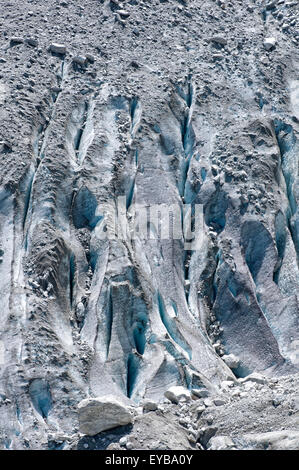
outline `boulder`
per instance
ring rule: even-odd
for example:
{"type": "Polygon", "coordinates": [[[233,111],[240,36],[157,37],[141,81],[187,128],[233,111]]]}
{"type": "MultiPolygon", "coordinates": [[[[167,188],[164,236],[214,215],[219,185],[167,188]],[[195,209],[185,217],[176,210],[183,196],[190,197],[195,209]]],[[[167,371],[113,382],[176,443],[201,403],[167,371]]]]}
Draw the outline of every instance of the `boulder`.
{"type": "Polygon", "coordinates": [[[217,433],[218,429],[216,426],[208,426],[210,427],[205,427],[201,429],[200,428],[200,433],[199,442],[206,450],[208,443],[213,436],[217,433]]]}
{"type": "Polygon", "coordinates": [[[195,410],[195,415],[198,420],[202,414],[205,410],[206,409],[205,406],[198,406],[195,410]]]}
{"type": "Polygon", "coordinates": [[[156,402],[152,400],[147,399],[145,400],[144,400],[142,404],[144,413],[145,412],[156,411],[158,408],[158,406],[156,402]]]}
{"type": "Polygon", "coordinates": [[[119,397],[110,395],[94,398],[88,398],[83,400],[78,404],[79,428],[81,433],[91,436],[95,435],[103,431],[132,423],[133,419],[133,414],[132,414],[129,406],[123,403],[119,397]]]}
{"type": "Polygon", "coordinates": [[[214,404],[213,401],[209,398],[208,398],[203,401],[205,402],[203,402],[206,407],[214,406],[212,405],[214,404]]]}
{"type": "Polygon", "coordinates": [[[234,369],[238,367],[240,363],[240,361],[235,355],[231,354],[227,355],[224,355],[222,358],[223,360],[230,369],[234,369]]]}
{"type": "Polygon", "coordinates": [[[177,404],[181,401],[190,401],[191,399],[191,395],[190,391],[182,386],[173,386],[168,389],[163,395],[173,403],[177,404]]]}
{"type": "Polygon", "coordinates": [[[215,436],[210,439],[210,440],[208,444],[208,449],[211,450],[224,450],[235,449],[235,445],[231,438],[228,436],[215,436]]]}
{"type": "Polygon", "coordinates": [[[199,398],[207,398],[210,394],[208,390],[203,388],[204,389],[193,389],[191,390],[192,398],[198,399],[199,398]]]}

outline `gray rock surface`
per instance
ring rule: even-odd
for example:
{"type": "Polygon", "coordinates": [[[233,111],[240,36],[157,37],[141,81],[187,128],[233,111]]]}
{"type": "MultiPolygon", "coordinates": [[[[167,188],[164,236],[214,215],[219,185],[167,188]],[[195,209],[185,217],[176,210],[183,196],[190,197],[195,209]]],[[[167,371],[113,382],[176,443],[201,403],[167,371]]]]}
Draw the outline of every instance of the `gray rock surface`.
{"type": "Polygon", "coordinates": [[[241,381],[239,382],[244,383],[253,382],[259,384],[264,384],[266,383],[266,379],[261,374],[257,373],[253,373],[239,380],[241,381]]]}
{"type": "Polygon", "coordinates": [[[299,431],[292,431],[286,430],[284,431],[279,431],[260,434],[251,434],[240,436],[234,441],[226,436],[222,436],[212,437],[209,442],[209,450],[235,450],[241,445],[243,450],[298,450],[299,448],[299,431]]]}
{"type": "Polygon", "coordinates": [[[262,450],[266,449],[269,450],[299,450],[299,432],[286,430],[284,431],[279,431],[260,434],[255,434],[245,435],[240,438],[244,443],[244,448],[250,449],[254,448],[262,450]]]}
{"type": "Polygon", "coordinates": [[[237,0],[224,1],[97,0],[75,1],[0,0],[5,17],[0,23],[0,295],[0,449],[37,449],[118,448],[121,437],[127,436],[126,448],[208,448],[210,440],[220,436],[238,448],[296,446],[296,439],[256,436],[298,430],[299,317],[298,312],[299,265],[298,172],[299,143],[298,1],[237,0]],[[145,225],[150,237],[123,237],[138,205],[178,205],[180,218],[187,203],[203,207],[203,225],[195,234],[201,239],[197,250],[184,248],[189,238],[181,223],[178,238],[163,238],[158,223],[145,225]],[[79,433],[78,404],[87,398],[109,395],[118,396],[137,411],[134,423],[89,438],[79,433]],[[165,392],[175,385],[192,391],[192,401],[183,404],[163,403],[165,392]],[[112,228],[118,197],[125,197],[126,203],[118,236],[108,240],[103,235],[112,228]],[[139,414],[143,399],[159,403],[157,410],[139,414]],[[239,365],[231,370],[224,357],[237,356],[239,365]],[[238,380],[257,373],[263,376],[263,382],[238,380]],[[205,407],[205,411],[197,414],[192,408],[205,407]],[[213,399],[226,401],[217,407],[213,399]]]}

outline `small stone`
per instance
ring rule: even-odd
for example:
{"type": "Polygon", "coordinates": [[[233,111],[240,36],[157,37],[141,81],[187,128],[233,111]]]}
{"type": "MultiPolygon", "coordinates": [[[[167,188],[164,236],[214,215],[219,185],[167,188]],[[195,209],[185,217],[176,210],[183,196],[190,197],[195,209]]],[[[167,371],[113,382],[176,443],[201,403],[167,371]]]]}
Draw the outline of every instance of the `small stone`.
{"type": "Polygon", "coordinates": [[[38,41],[36,39],[32,38],[27,38],[25,41],[27,44],[33,47],[37,47],[38,45],[38,41]]]}
{"type": "Polygon", "coordinates": [[[213,54],[213,59],[218,60],[224,59],[223,58],[224,56],[220,53],[216,53],[218,54],[213,54]]]}
{"type": "Polygon", "coordinates": [[[189,433],[187,437],[189,442],[193,444],[196,444],[197,440],[197,437],[195,436],[191,433],[189,433]]]}
{"type": "Polygon", "coordinates": [[[182,401],[179,402],[180,410],[182,412],[186,412],[188,410],[188,406],[186,402],[182,401]]]}
{"type": "Polygon", "coordinates": [[[187,426],[190,422],[191,421],[186,419],[188,418],[180,418],[179,420],[179,424],[185,427],[187,427],[187,426]]]}
{"type": "Polygon", "coordinates": [[[209,391],[206,389],[192,389],[191,391],[192,395],[193,395],[198,398],[207,398],[209,395],[209,391]]]}
{"type": "Polygon", "coordinates": [[[282,399],[278,397],[275,397],[272,401],[273,406],[276,407],[277,407],[282,404],[282,399]]]}
{"type": "Polygon", "coordinates": [[[119,440],[119,442],[120,446],[125,447],[127,443],[127,437],[125,436],[123,437],[119,440]]]}
{"type": "Polygon", "coordinates": [[[129,450],[133,450],[134,448],[134,446],[132,442],[130,441],[126,443],[126,448],[129,450]]]}
{"type": "Polygon", "coordinates": [[[24,42],[23,38],[19,37],[12,37],[10,40],[10,45],[12,46],[16,45],[21,44],[24,42]]]}
{"type": "Polygon", "coordinates": [[[207,416],[206,419],[207,424],[210,425],[213,423],[214,419],[215,418],[211,415],[209,416],[207,416]]]}
{"type": "Polygon", "coordinates": [[[134,68],[135,69],[139,69],[140,67],[139,63],[135,60],[134,60],[130,62],[130,66],[134,68]]]}
{"type": "Polygon", "coordinates": [[[0,141],[0,153],[11,153],[12,149],[12,145],[7,141],[0,141]]]}
{"type": "Polygon", "coordinates": [[[227,44],[227,39],[221,36],[214,36],[210,38],[210,42],[214,42],[224,46],[225,45],[227,44]]]}
{"type": "MultiPolygon", "coordinates": [[[[79,301],[76,307],[76,318],[78,321],[82,321],[84,319],[85,313],[85,308],[83,302],[79,301]]],[[[55,93],[58,93],[62,90],[58,87],[55,87],[57,88],[51,90],[55,93]]]]}
{"type": "Polygon", "coordinates": [[[126,24],[125,18],[124,20],[119,14],[116,14],[116,20],[123,25],[127,25],[126,24]]]}
{"type": "Polygon", "coordinates": [[[213,401],[213,402],[215,405],[216,406],[222,406],[226,404],[227,403],[225,399],[219,398],[215,398],[213,401]]]}
{"type": "Polygon", "coordinates": [[[50,52],[57,54],[64,55],[66,54],[66,46],[62,44],[54,43],[52,43],[49,48],[50,52]]]}
{"type": "Polygon", "coordinates": [[[267,65],[269,62],[267,57],[265,56],[261,56],[260,58],[260,62],[264,64],[265,65],[267,65]]]}
{"type": "Polygon", "coordinates": [[[81,67],[85,67],[86,65],[86,61],[87,63],[86,57],[80,56],[75,56],[73,59],[73,63],[79,65],[81,67]]]}
{"type": "Polygon", "coordinates": [[[158,410],[162,413],[166,412],[165,411],[165,407],[164,406],[160,404],[159,406],[158,404],[158,410]]]}
{"type": "Polygon", "coordinates": [[[204,400],[204,405],[207,407],[213,406],[213,401],[210,399],[208,398],[204,400]]]}
{"type": "Polygon", "coordinates": [[[273,37],[269,37],[264,40],[264,46],[267,51],[268,51],[275,47],[276,43],[276,39],[273,37]]]}
{"type": "Polygon", "coordinates": [[[94,63],[95,61],[95,59],[93,55],[91,54],[86,54],[86,60],[90,63],[94,63]]]}
{"type": "Polygon", "coordinates": [[[266,10],[271,10],[275,8],[276,6],[276,2],[274,1],[271,2],[266,5],[266,10]]]}
{"type": "Polygon", "coordinates": [[[121,17],[126,18],[130,16],[130,13],[128,11],[124,10],[116,10],[116,13],[120,15],[121,17]]]}

